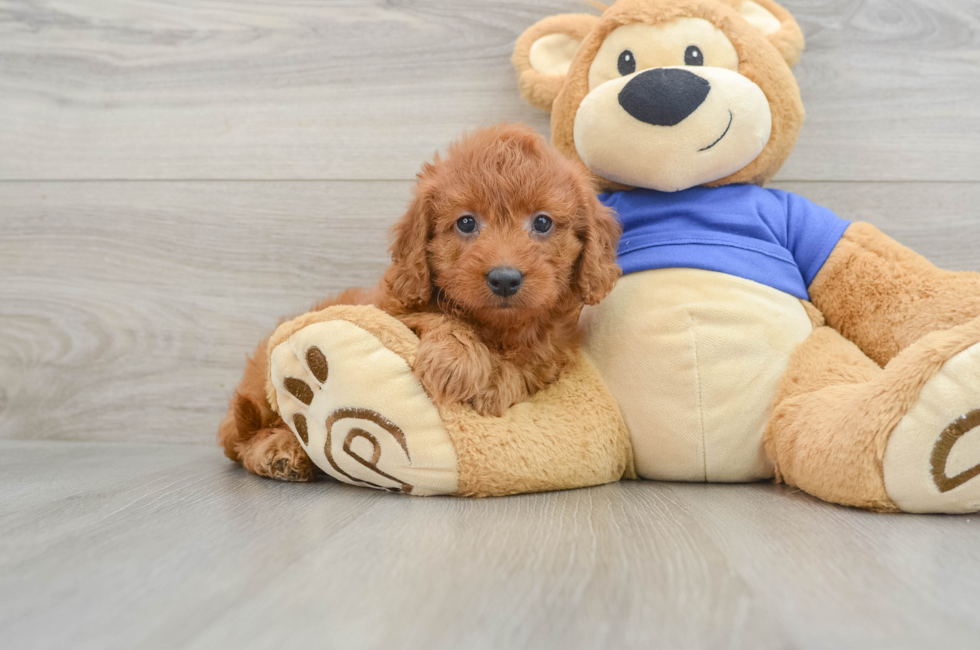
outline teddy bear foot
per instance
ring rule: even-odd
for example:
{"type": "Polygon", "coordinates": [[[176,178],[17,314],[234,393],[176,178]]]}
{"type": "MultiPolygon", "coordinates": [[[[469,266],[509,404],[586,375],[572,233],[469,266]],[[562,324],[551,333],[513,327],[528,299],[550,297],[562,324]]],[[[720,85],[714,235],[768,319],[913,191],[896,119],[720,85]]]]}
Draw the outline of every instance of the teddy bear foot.
{"type": "Polygon", "coordinates": [[[980,342],[953,356],[942,367],[923,387],[917,401],[909,410],[891,434],[884,454],[882,467],[887,494],[905,512],[964,513],[980,510],[980,342]]]}
{"type": "Polygon", "coordinates": [[[279,412],[313,462],[333,478],[346,483],[419,496],[455,493],[458,479],[456,452],[437,410],[403,358],[384,345],[375,335],[351,321],[349,313],[346,320],[328,320],[306,325],[277,344],[271,352],[271,377],[279,412]]]}

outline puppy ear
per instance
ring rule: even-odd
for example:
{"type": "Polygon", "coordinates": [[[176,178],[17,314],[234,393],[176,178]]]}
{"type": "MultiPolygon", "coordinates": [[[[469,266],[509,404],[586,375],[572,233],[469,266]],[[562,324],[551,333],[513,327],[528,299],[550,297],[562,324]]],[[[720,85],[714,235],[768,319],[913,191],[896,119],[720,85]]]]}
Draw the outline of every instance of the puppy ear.
{"type": "Polygon", "coordinates": [[[571,63],[582,41],[598,22],[598,17],[586,14],[563,14],[545,18],[529,28],[518,38],[512,57],[513,64],[518,73],[521,94],[529,103],[549,112],[564,83],[571,63]]]}
{"type": "Polygon", "coordinates": [[[772,0],[743,0],[736,6],[737,10],[747,22],[763,34],[778,50],[790,67],[796,65],[805,46],[805,40],[801,29],[796,21],[788,11],[772,0]]]}
{"type": "Polygon", "coordinates": [[[385,273],[383,281],[391,295],[407,306],[426,304],[430,301],[433,289],[427,254],[427,245],[430,237],[431,221],[431,200],[423,190],[417,189],[416,194],[406,213],[391,229],[393,242],[389,250],[393,262],[385,273]]]}
{"type": "Polygon", "coordinates": [[[585,211],[585,226],[579,235],[583,245],[578,264],[577,280],[580,296],[586,305],[595,305],[611,292],[622,272],[616,263],[618,243],[622,232],[621,226],[610,209],[601,204],[593,193],[589,191],[585,211]]]}

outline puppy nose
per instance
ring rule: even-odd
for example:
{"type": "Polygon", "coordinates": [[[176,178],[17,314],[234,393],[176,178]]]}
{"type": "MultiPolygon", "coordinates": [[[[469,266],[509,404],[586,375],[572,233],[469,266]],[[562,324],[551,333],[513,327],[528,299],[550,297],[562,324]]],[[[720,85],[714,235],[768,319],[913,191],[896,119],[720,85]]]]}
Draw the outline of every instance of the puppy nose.
{"type": "Polygon", "coordinates": [[[619,104],[635,119],[655,126],[674,126],[692,114],[704,101],[710,90],[710,83],[705,79],[687,70],[675,68],[654,68],[641,73],[630,80],[619,93],[619,104]]]}
{"type": "Polygon", "coordinates": [[[522,285],[524,277],[520,270],[512,267],[494,267],[486,276],[486,283],[494,294],[503,297],[508,297],[517,293],[522,285]]]}

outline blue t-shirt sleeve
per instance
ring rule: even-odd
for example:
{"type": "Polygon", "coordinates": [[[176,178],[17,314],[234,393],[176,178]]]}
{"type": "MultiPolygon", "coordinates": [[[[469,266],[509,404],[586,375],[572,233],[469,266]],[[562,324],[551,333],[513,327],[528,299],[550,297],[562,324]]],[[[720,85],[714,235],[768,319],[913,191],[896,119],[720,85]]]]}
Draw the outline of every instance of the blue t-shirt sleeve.
{"type": "Polygon", "coordinates": [[[832,211],[816,204],[799,195],[779,190],[770,190],[783,205],[786,216],[786,246],[799,268],[806,286],[810,285],[843,235],[851,222],[840,218],[832,211]]]}

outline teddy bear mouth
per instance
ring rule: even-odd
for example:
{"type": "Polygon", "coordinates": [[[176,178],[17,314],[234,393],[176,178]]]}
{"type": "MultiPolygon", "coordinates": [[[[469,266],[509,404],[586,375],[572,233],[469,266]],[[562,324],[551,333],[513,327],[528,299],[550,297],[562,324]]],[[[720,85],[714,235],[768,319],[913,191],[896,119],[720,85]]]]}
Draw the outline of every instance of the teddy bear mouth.
{"type": "Polygon", "coordinates": [[[726,136],[730,129],[733,121],[733,113],[729,108],[729,115],[730,117],[729,122],[721,136],[716,139],[713,143],[697,151],[702,152],[709,150],[715,146],[726,136]]]}

